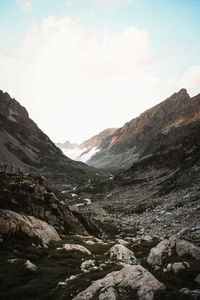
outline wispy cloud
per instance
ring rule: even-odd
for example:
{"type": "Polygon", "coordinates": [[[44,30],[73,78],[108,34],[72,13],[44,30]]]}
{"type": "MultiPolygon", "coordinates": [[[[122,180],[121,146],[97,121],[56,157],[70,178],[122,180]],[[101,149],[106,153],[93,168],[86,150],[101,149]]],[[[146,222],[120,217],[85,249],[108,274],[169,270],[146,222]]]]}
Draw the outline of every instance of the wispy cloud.
{"type": "Polygon", "coordinates": [[[18,0],[17,1],[17,5],[25,12],[29,13],[33,11],[33,9],[32,5],[30,1],[18,0]]]}

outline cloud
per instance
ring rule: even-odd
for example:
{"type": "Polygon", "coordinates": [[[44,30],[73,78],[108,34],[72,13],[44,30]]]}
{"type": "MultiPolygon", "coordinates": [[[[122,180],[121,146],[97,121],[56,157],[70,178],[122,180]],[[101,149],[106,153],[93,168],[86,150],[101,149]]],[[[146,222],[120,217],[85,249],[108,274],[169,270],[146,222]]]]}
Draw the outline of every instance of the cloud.
{"type": "Polygon", "coordinates": [[[33,8],[30,1],[28,1],[18,0],[17,3],[18,6],[25,12],[29,13],[33,11],[33,8]]]}
{"type": "Polygon", "coordinates": [[[68,6],[72,6],[72,1],[70,0],[66,0],[66,5],[68,6]]]}
{"type": "Polygon", "coordinates": [[[185,86],[188,88],[199,88],[200,86],[200,66],[196,66],[194,65],[190,67],[186,70],[186,71],[184,75],[180,81],[180,85],[185,86]]]}
{"type": "MultiPolygon", "coordinates": [[[[122,126],[124,122],[128,121],[146,109],[161,101],[179,88],[180,83],[177,79],[163,80],[154,75],[152,70],[160,61],[151,52],[151,41],[148,31],[133,27],[128,27],[119,32],[112,32],[105,28],[101,30],[82,28],[79,23],[68,17],[57,19],[53,17],[48,17],[43,21],[41,26],[34,26],[31,32],[27,33],[26,38],[12,57],[7,57],[0,54],[0,75],[1,89],[10,93],[27,108],[31,116],[44,131],[55,141],[63,141],[68,139],[74,142],[80,142],[108,127],[122,126]]],[[[186,84],[187,76],[182,79],[186,84]]],[[[193,77],[195,72],[193,67],[193,77]]]]}

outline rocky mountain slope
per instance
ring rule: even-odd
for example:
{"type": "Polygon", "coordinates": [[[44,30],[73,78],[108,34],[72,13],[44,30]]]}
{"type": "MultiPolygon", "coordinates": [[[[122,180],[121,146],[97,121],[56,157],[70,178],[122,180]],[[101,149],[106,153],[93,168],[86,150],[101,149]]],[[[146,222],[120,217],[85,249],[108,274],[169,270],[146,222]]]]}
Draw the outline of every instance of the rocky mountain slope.
{"type": "Polygon", "coordinates": [[[24,172],[29,172],[36,175],[43,175],[55,183],[79,183],[88,180],[90,174],[94,174],[93,169],[80,162],[75,162],[65,156],[60,149],[56,147],[53,143],[38,127],[29,117],[28,113],[25,108],[20,105],[16,100],[11,98],[7,93],[0,92],[0,163],[7,164],[19,169],[24,172]]]}
{"type": "Polygon", "coordinates": [[[120,169],[127,169],[136,161],[158,149],[163,144],[168,143],[169,140],[174,140],[181,135],[185,135],[185,131],[189,131],[192,124],[200,118],[200,95],[190,98],[186,90],[182,89],[164,101],[152,108],[146,111],[136,118],[127,123],[121,128],[117,130],[105,140],[103,149],[91,157],[87,162],[90,165],[101,168],[120,169]]]}
{"type": "Polygon", "coordinates": [[[57,143],[56,145],[62,150],[64,154],[74,160],[79,161],[85,162],[89,160],[96,153],[100,151],[106,147],[107,145],[107,138],[114,133],[117,129],[115,128],[108,128],[80,144],[75,147],[72,145],[76,145],[74,144],[69,144],[67,141],[65,144],[57,143]]]}

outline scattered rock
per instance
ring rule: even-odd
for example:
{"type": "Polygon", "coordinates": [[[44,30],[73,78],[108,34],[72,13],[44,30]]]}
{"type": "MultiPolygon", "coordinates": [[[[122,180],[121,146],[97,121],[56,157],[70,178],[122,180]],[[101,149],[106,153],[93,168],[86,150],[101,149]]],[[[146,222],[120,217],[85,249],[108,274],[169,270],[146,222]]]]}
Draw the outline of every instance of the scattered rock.
{"type": "Polygon", "coordinates": [[[116,271],[108,274],[102,279],[98,280],[94,282],[85,290],[79,293],[73,300],[89,300],[101,290],[103,289],[108,290],[108,288],[118,286],[116,287],[129,288],[137,291],[138,299],[143,300],[154,300],[154,292],[165,288],[163,284],[158,281],[152,274],[140,265],[128,265],[119,271],[116,271]]]}
{"type": "Polygon", "coordinates": [[[187,288],[183,288],[179,290],[180,293],[191,296],[193,298],[191,299],[199,300],[200,298],[200,291],[199,289],[191,290],[187,288]]]}
{"type": "Polygon", "coordinates": [[[37,266],[36,266],[33,264],[28,260],[27,260],[24,265],[25,265],[26,268],[31,271],[34,272],[38,269],[37,266]]]}
{"type": "Polygon", "coordinates": [[[94,269],[95,264],[94,260],[88,260],[84,261],[81,265],[81,271],[84,272],[88,272],[93,269],[94,269]]]}
{"type": "Polygon", "coordinates": [[[136,264],[137,262],[136,257],[134,255],[133,251],[130,250],[123,245],[119,244],[115,244],[109,251],[110,255],[110,258],[115,258],[119,261],[123,262],[127,264],[136,264]]]}
{"type": "Polygon", "coordinates": [[[81,245],[73,244],[64,244],[62,248],[57,248],[57,250],[61,250],[63,249],[67,251],[78,251],[88,255],[91,255],[91,253],[88,249],[81,245]]]}

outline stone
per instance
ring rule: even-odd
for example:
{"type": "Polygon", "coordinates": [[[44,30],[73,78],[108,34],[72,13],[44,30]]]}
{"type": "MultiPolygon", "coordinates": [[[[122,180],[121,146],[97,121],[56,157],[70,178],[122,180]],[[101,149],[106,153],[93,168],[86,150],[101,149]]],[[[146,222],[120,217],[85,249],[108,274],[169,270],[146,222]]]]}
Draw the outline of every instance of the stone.
{"type": "Polygon", "coordinates": [[[133,251],[130,250],[123,245],[119,244],[116,244],[109,250],[110,258],[115,258],[119,261],[123,262],[127,264],[136,264],[137,262],[136,258],[133,252],[133,251]]]}
{"type": "Polygon", "coordinates": [[[0,234],[5,235],[15,235],[20,234],[22,233],[31,238],[35,239],[39,239],[43,246],[45,246],[51,241],[59,241],[60,239],[59,235],[53,227],[45,222],[32,216],[24,215],[8,210],[4,210],[0,209],[0,234]]]}
{"type": "Polygon", "coordinates": [[[130,244],[129,243],[129,242],[122,239],[118,239],[116,240],[117,244],[126,245],[130,244]]]}
{"type": "Polygon", "coordinates": [[[84,272],[88,272],[88,271],[93,269],[95,265],[95,264],[94,260],[88,260],[84,261],[81,265],[81,271],[84,272]]]}
{"type": "Polygon", "coordinates": [[[200,259],[200,247],[198,247],[191,243],[187,241],[178,239],[176,241],[176,251],[178,256],[181,257],[187,255],[188,255],[192,256],[195,260],[199,261],[200,259]]]}
{"type": "Polygon", "coordinates": [[[109,287],[105,292],[101,293],[100,292],[99,299],[100,300],[117,300],[117,294],[115,290],[111,287],[109,287]]]}
{"type": "Polygon", "coordinates": [[[171,250],[175,245],[175,239],[173,238],[168,239],[170,240],[166,239],[162,240],[158,245],[150,250],[150,253],[147,259],[148,264],[153,265],[157,265],[161,266],[162,264],[162,257],[164,253],[168,253],[169,257],[171,254],[171,250]]]}
{"type": "Polygon", "coordinates": [[[190,265],[188,263],[180,262],[175,262],[177,263],[173,263],[171,267],[172,271],[176,274],[181,270],[182,270],[189,267],[190,265]]]}
{"type": "Polygon", "coordinates": [[[65,288],[67,284],[66,282],[58,282],[57,287],[65,288]]]}
{"type": "Polygon", "coordinates": [[[67,251],[78,251],[83,253],[84,254],[91,255],[91,253],[88,249],[81,245],[75,244],[64,244],[62,248],[57,248],[57,250],[61,250],[63,249],[67,251]]]}
{"type": "Polygon", "coordinates": [[[108,290],[111,286],[114,290],[115,287],[129,288],[137,291],[137,295],[139,300],[154,300],[154,292],[161,290],[165,288],[163,284],[158,281],[151,273],[140,265],[127,265],[119,271],[116,271],[108,274],[103,278],[93,282],[87,289],[79,293],[73,300],[88,300],[95,296],[99,292],[103,289],[108,290]]]}
{"type": "Polygon", "coordinates": [[[28,260],[27,260],[24,265],[25,265],[26,268],[31,271],[34,272],[38,269],[37,266],[36,266],[33,264],[28,260]]]}
{"type": "Polygon", "coordinates": [[[195,279],[195,282],[199,284],[200,284],[200,274],[198,274],[195,279]]]}

